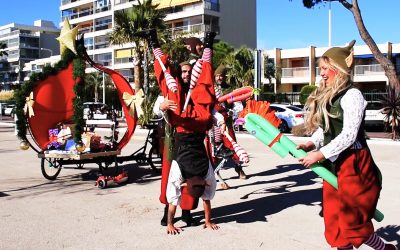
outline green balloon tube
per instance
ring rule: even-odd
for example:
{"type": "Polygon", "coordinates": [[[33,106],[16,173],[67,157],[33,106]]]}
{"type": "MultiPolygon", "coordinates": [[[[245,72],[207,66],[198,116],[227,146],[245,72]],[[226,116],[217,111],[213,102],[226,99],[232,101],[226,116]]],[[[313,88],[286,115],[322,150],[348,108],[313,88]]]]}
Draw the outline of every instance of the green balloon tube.
{"type": "MultiPolygon", "coordinates": [[[[268,145],[279,135],[280,131],[267,120],[263,117],[257,114],[250,113],[245,116],[245,125],[246,129],[251,132],[254,136],[265,144],[268,145]],[[268,140],[264,139],[268,136],[268,140]]],[[[304,150],[298,149],[296,144],[285,135],[281,135],[281,136],[277,142],[275,142],[272,148],[278,143],[283,149],[277,153],[282,157],[286,156],[288,154],[282,154],[285,152],[289,152],[296,158],[300,158],[306,156],[307,154],[304,150]]],[[[335,175],[320,164],[316,163],[311,166],[311,170],[312,170],[319,176],[326,181],[336,189],[338,189],[338,185],[337,178],[335,175]]],[[[384,216],[377,208],[374,215],[374,219],[379,222],[383,220],[384,216]]]]}
{"type": "MultiPolygon", "coordinates": [[[[263,129],[263,124],[264,126],[263,120],[265,121],[266,120],[262,117],[257,115],[258,116],[246,116],[245,121],[246,119],[245,126],[246,130],[254,136],[259,140],[266,145],[269,145],[275,139],[278,134],[279,136],[279,129],[277,134],[275,135],[269,133],[263,129]]],[[[289,152],[287,148],[282,145],[278,140],[277,142],[276,142],[272,145],[271,149],[275,152],[281,157],[284,158],[289,152]]]]}

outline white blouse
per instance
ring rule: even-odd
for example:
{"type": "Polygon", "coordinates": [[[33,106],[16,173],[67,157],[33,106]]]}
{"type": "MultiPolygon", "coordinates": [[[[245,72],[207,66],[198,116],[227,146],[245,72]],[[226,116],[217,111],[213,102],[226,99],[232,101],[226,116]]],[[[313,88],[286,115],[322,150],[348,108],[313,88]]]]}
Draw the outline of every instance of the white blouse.
{"type": "Polygon", "coordinates": [[[366,107],[367,103],[364,98],[360,90],[353,88],[348,90],[340,100],[340,105],[343,110],[343,128],[339,135],[326,145],[323,145],[324,137],[322,128],[318,128],[311,137],[311,140],[324,156],[327,160],[328,159],[333,162],[337,159],[339,154],[352,145],[355,141],[357,137],[358,132],[363,119],[364,111],[366,107]]]}
{"type": "MultiPolygon", "coordinates": [[[[168,203],[176,206],[180,204],[181,198],[181,185],[183,181],[182,175],[178,164],[174,159],[172,162],[167,184],[166,195],[168,203]]],[[[216,187],[216,181],[214,172],[211,163],[209,163],[209,168],[205,180],[207,184],[205,188],[204,192],[201,198],[204,200],[212,200],[215,195],[216,187]]]]}

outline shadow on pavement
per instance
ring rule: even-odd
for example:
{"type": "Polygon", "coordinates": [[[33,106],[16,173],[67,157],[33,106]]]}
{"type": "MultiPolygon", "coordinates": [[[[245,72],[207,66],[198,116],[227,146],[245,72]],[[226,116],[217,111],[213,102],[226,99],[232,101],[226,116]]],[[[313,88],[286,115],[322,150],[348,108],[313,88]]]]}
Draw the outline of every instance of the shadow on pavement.
{"type": "MultiPolygon", "coordinates": [[[[88,167],[89,168],[76,169],[77,173],[75,174],[63,175],[63,169],[57,179],[53,181],[47,180],[43,177],[43,179],[35,179],[34,182],[38,184],[32,184],[32,179],[19,180],[19,187],[7,190],[2,190],[0,193],[0,197],[15,196],[12,198],[22,198],[30,196],[39,195],[64,189],[66,193],[71,193],[80,192],[93,189],[96,181],[99,175],[99,169],[92,166],[88,167]],[[93,187],[82,186],[87,184],[87,182],[93,182],[93,187]],[[79,189],[66,189],[64,188],[79,187],[79,189]]],[[[119,165],[119,170],[124,170],[128,172],[129,179],[126,183],[113,187],[115,188],[132,183],[146,184],[160,179],[160,176],[153,171],[150,167],[141,167],[134,163],[132,164],[119,165]]],[[[110,174],[115,174],[115,167],[109,167],[106,172],[110,174]]],[[[71,165],[68,165],[64,168],[71,169],[75,168],[71,165]]]]}
{"type": "Polygon", "coordinates": [[[398,225],[387,225],[389,226],[379,228],[376,232],[378,235],[386,241],[388,242],[392,242],[394,241],[397,243],[394,243],[399,250],[400,246],[400,226],[398,225]]]}
{"type": "MultiPolygon", "coordinates": [[[[244,202],[213,208],[213,220],[217,223],[225,223],[235,221],[239,223],[251,223],[257,221],[267,221],[266,216],[274,214],[293,206],[299,205],[316,206],[321,204],[322,192],[321,188],[316,188],[294,191],[288,189],[295,187],[308,186],[319,182],[314,178],[318,177],[311,171],[304,171],[304,167],[298,164],[281,165],[274,169],[252,175],[255,176],[270,176],[286,172],[299,170],[300,174],[296,174],[266,181],[260,181],[253,183],[242,185],[238,187],[249,186],[256,186],[277,183],[277,185],[272,187],[271,186],[259,188],[247,194],[240,198],[244,202]],[[247,201],[244,201],[251,196],[263,196],[263,197],[247,201]],[[280,184],[285,182],[285,184],[280,184]]],[[[201,216],[201,213],[196,214],[201,216]]]]}

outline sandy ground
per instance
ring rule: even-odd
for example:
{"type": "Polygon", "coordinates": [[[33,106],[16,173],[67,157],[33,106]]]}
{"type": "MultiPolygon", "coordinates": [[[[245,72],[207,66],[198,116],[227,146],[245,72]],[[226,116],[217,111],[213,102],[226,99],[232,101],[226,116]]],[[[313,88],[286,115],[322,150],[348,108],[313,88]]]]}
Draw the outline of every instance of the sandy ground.
{"type": "MultiPolygon", "coordinates": [[[[129,172],[129,180],[127,184],[113,188],[101,189],[94,186],[98,171],[97,165],[91,164],[82,169],[76,169],[72,166],[66,166],[55,181],[47,181],[40,172],[40,160],[33,150],[23,151],[19,150],[19,142],[10,128],[0,127],[0,249],[258,249],[330,249],[323,237],[323,220],[321,216],[321,180],[311,170],[306,170],[298,164],[296,159],[289,156],[282,159],[248,134],[240,134],[238,141],[251,154],[251,163],[244,169],[250,178],[246,180],[240,180],[232,169],[220,171],[232,188],[228,190],[217,190],[216,197],[212,202],[214,222],[220,224],[220,231],[205,230],[201,226],[184,228],[181,234],[173,236],[166,234],[166,229],[159,224],[164,207],[158,201],[160,185],[160,176],[156,175],[148,166],[138,166],[135,161],[125,162],[119,166],[129,172]]],[[[379,223],[374,222],[380,235],[399,246],[400,242],[400,216],[398,211],[400,206],[399,183],[400,143],[387,140],[370,140],[370,144],[373,155],[383,174],[383,189],[378,207],[385,215],[385,219],[379,223]]],[[[138,130],[130,144],[124,149],[123,154],[128,155],[142,145],[146,131],[138,130]]],[[[194,211],[194,216],[203,219],[202,205],[194,211]]],[[[183,222],[179,221],[175,225],[183,226],[183,222]]],[[[304,138],[295,138],[298,143],[304,138]]],[[[179,220],[180,209],[176,214],[179,220]]]]}

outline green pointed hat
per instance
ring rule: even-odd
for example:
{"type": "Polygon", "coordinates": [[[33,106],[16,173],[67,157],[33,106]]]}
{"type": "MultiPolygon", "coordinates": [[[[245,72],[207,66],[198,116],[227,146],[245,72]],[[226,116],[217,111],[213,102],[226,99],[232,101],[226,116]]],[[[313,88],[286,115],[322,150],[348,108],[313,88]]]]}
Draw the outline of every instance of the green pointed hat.
{"type": "Polygon", "coordinates": [[[353,65],[353,54],[352,50],[354,45],[356,41],[352,40],[346,47],[333,47],[327,50],[322,56],[328,57],[328,58],[332,60],[336,63],[342,68],[348,71],[350,71],[353,65]]]}
{"type": "Polygon", "coordinates": [[[217,68],[214,73],[214,75],[219,75],[217,74],[224,75],[226,74],[226,67],[222,64],[220,64],[217,68]]]}

